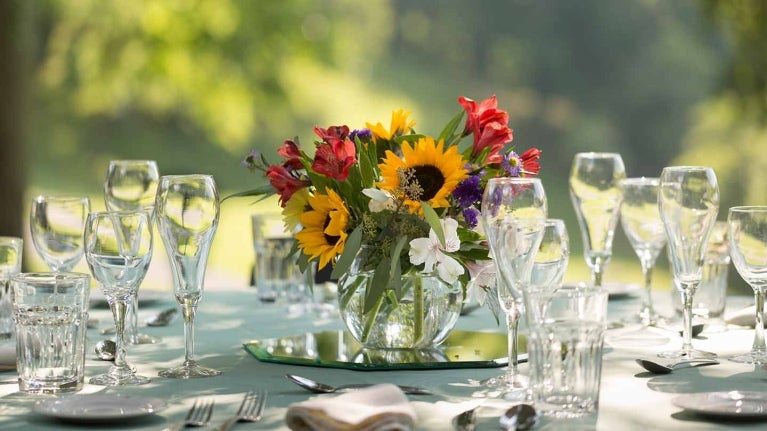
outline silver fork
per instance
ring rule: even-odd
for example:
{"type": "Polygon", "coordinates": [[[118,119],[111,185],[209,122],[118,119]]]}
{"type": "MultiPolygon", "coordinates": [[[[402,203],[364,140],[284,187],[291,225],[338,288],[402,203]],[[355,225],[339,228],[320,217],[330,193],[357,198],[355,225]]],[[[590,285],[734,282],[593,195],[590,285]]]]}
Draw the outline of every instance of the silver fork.
{"type": "Polygon", "coordinates": [[[260,389],[257,391],[249,391],[245,396],[236,414],[217,427],[214,431],[227,431],[237,422],[258,422],[262,419],[262,415],[267,395],[267,390],[260,389]]]}
{"type": "Polygon", "coordinates": [[[178,431],[186,427],[199,427],[206,426],[210,421],[215,403],[212,399],[208,399],[201,401],[197,398],[189,411],[185,419],[163,430],[164,431],[178,431]]]}

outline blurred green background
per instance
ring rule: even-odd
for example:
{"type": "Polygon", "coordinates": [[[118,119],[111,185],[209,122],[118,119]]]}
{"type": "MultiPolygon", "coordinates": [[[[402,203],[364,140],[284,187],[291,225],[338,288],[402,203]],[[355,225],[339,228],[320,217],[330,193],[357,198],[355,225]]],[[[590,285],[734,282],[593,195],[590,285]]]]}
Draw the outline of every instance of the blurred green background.
{"type": "MultiPolygon", "coordinates": [[[[298,135],[306,144],[312,140],[312,127],[344,124],[360,129],[367,121],[388,123],[393,108],[412,109],[419,131],[435,134],[460,108],[456,101],[460,95],[479,100],[497,94],[500,107],[509,111],[518,150],[536,146],[543,151],[541,176],[550,200],[550,216],[566,219],[573,252],[567,280],[589,278],[581,253],[581,238],[567,191],[567,176],[573,155],[581,150],[621,152],[629,176],[657,176],[666,164],[701,164],[715,167],[723,194],[719,218],[724,220],[728,206],[767,203],[767,142],[765,82],[767,78],[767,6],[759,0],[494,1],[316,0],[253,1],[243,0],[42,0],[38,1],[0,0],[0,93],[5,101],[0,108],[2,202],[1,234],[28,236],[25,222],[30,199],[37,194],[88,194],[96,208],[103,207],[102,181],[110,159],[155,159],[162,174],[213,173],[223,196],[261,184],[262,180],[238,165],[247,152],[256,148],[273,160],[283,140],[298,135]]],[[[207,273],[207,287],[247,286],[252,258],[250,215],[255,212],[279,213],[275,200],[254,205],[246,198],[225,201],[207,273]]],[[[617,233],[615,258],[606,271],[605,280],[641,282],[640,266],[622,232],[617,233]]],[[[147,284],[165,290],[170,284],[163,252],[158,250],[147,284]]],[[[669,289],[668,262],[660,257],[656,288],[669,289]]],[[[28,240],[26,248],[26,269],[43,268],[28,240]]],[[[750,291],[731,270],[732,289],[750,291]]]]}

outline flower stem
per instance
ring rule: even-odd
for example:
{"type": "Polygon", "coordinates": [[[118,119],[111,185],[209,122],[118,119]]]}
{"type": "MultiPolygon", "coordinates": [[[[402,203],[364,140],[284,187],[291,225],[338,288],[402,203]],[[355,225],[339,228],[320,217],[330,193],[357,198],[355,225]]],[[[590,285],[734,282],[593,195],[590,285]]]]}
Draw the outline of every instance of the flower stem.
{"type": "Polygon", "coordinates": [[[414,345],[418,344],[423,336],[424,312],[424,304],[423,281],[420,276],[415,276],[414,293],[414,345]]]}
{"type": "Polygon", "coordinates": [[[384,295],[381,295],[373,308],[367,315],[365,324],[362,335],[360,340],[363,344],[367,342],[369,335],[378,314],[384,298],[384,295]]]}

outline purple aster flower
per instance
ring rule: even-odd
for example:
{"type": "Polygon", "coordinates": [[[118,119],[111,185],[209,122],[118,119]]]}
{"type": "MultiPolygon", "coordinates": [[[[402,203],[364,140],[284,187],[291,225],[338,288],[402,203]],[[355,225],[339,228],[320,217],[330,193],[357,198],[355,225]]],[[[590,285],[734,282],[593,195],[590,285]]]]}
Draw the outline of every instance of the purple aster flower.
{"type": "Polygon", "coordinates": [[[353,142],[355,142],[355,138],[358,138],[362,142],[372,142],[372,133],[370,129],[364,128],[365,129],[356,130],[352,131],[349,135],[349,139],[353,142]]]}
{"type": "Polygon", "coordinates": [[[472,228],[476,227],[478,223],[478,218],[479,212],[475,207],[471,207],[464,209],[462,213],[465,221],[472,228]]]}
{"type": "Polygon", "coordinates": [[[480,176],[474,175],[462,180],[453,191],[453,195],[457,200],[459,204],[462,208],[467,208],[478,202],[480,202],[482,198],[482,191],[480,185],[480,176]]]}
{"type": "Polygon", "coordinates": [[[241,166],[242,166],[248,169],[252,172],[255,171],[258,162],[261,156],[260,152],[256,150],[252,150],[241,162],[241,166]]]}
{"type": "Polygon", "coordinates": [[[501,163],[502,168],[512,177],[519,177],[521,174],[522,166],[522,162],[518,155],[513,150],[508,154],[503,156],[503,159],[501,163]]]}

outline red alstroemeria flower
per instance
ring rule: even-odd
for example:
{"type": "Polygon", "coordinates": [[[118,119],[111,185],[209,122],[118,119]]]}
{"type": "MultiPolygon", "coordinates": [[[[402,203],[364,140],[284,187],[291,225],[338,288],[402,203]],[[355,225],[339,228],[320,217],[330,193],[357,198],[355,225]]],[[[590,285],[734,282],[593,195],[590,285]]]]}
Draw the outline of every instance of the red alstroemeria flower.
{"type": "Polygon", "coordinates": [[[472,151],[472,156],[477,156],[486,148],[490,149],[485,160],[487,164],[499,164],[502,160],[502,156],[500,152],[503,148],[505,144],[513,140],[513,131],[506,126],[499,123],[496,122],[487,124],[482,130],[480,134],[475,134],[474,144],[472,151]]]}
{"type": "Polygon", "coordinates": [[[507,112],[497,108],[497,100],[495,95],[478,103],[474,100],[463,97],[459,97],[458,101],[467,113],[467,119],[463,135],[474,134],[474,143],[472,149],[472,156],[477,156],[486,148],[491,148],[486,163],[500,163],[502,157],[498,153],[503,145],[513,140],[513,131],[508,126],[509,117],[507,112]]]}
{"type": "Polygon", "coordinates": [[[356,157],[356,148],[354,144],[347,139],[341,140],[337,139],[327,143],[318,144],[313,164],[312,162],[312,169],[317,172],[339,181],[343,181],[348,177],[351,167],[357,162],[356,157]]]}
{"type": "Polygon", "coordinates": [[[270,165],[267,169],[266,176],[269,180],[271,185],[276,191],[280,195],[279,202],[283,208],[287,202],[295,192],[309,185],[309,181],[303,181],[295,176],[288,170],[285,167],[277,165],[270,165]]]}
{"type": "Polygon", "coordinates": [[[327,143],[331,143],[338,140],[345,140],[349,134],[350,131],[348,126],[331,126],[325,129],[318,127],[314,127],[314,131],[316,135],[320,137],[323,141],[327,143]]]}
{"type": "Polygon", "coordinates": [[[536,148],[530,148],[521,155],[520,154],[520,158],[522,165],[522,171],[526,176],[531,175],[529,176],[537,175],[541,169],[540,165],[538,161],[541,155],[541,151],[536,148]]]}
{"type": "Polygon", "coordinates": [[[285,140],[282,147],[277,151],[279,155],[286,159],[282,166],[287,169],[292,171],[303,167],[301,160],[301,154],[298,145],[292,140],[285,140]]]}

